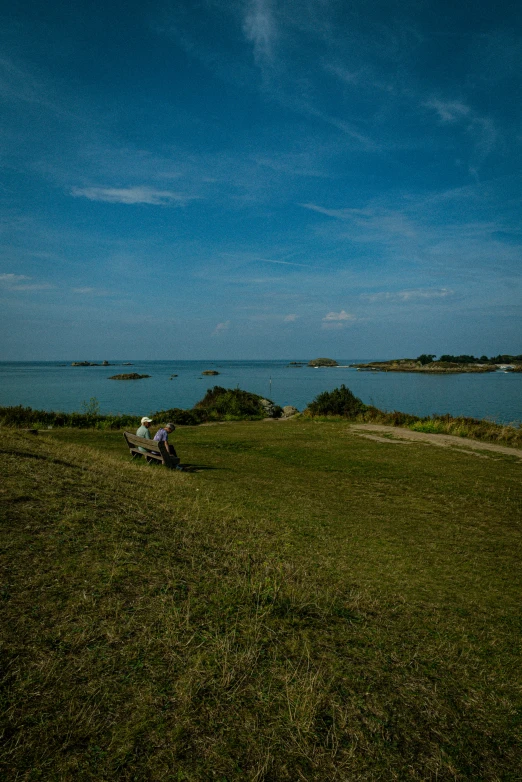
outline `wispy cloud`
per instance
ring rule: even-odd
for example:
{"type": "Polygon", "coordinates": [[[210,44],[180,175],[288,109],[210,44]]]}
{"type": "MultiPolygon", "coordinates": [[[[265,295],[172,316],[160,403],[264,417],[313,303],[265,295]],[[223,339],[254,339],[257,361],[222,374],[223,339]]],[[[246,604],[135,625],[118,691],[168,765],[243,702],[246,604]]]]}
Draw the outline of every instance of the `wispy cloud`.
{"type": "Polygon", "coordinates": [[[471,111],[470,107],[458,101],[443,101],[435,99],[432,99],[423,103],[425,107],[432,109],[437,113],[441,122],[446,123],[452,123],[470,115],[471,111]]]}
{"type": "Polygon", "coordinates": [[[73,293],[81,295],[92,296],[107,296],[111,295],[109,292],[103,289],[98,289],[94,287],[76,287],[71,289],[73,293]]]}
{"type": "Polygon", "coordinates": [[[326,314],[323,320],[328,322],[333,321],[353,321],[356,319],[354,315],[346,312],[344,309],[339,312],[335,312],[333,311],[326,314]]]}
{"type": "Polygon", "coordinates": [[[322,329],[340,329],[344,328],[345,323],[339,322],[323,322],[321,326],[322,329]]]}
{"type": "Polygon", "coordinates": [[[172,205],[183,205],[188,201],[194,199],[194,197],[168,190],[160,190],[144,186],[139,187],[121,188],[95,187],[72,187],[71,194],[75,197],[84,197],[92,201],[99,201],[111,203],[116,203],[132,205],[137,204],[144,204],[165,206],[172,205]]]}
{"type": "Polygon", "coordinates": [[[353,241],[375,241],[379,236],[383,237],[392,235],[413,238],[416,234],[416,228],[409,217],[403,212],[376,206],[371,206],[364,208],[349,208],[335,209],[325,208],[312,203],[305,203],[300,205],[307,209],[344,221],[352,222],[358,229],[365,229],[352,235],[353,241]]]}
{"type": "Polygon", "coordinates": [[[453,296],[455,292],[447,288],[441,288],[439,289],[414,289],[398,291],[397,292],[385,291],[372,294],[361,294],[361,299],[372,303],[381,301],[402,302],[408,302],[418,300],[440,299],[453,296]]]}
{"type": "Polygon", "coordinates": [[[221,322],[217,324],[213,332],[212,331],[212,336],[217,336],[229,330],[231,324],[230,320],[226,320],[228,321],[221,322]]]}
{"type": "Polygon", "coordinates": [[[277,30],[271,3],[267,0],[251,0],[248,6],[244,21],[243,27],[246,38],[253,44],[255,60],[260,64],[270,63],[273,58],[274,43],[277,37],[277,30]]]}
{"type": "Polygon", "coordinates": [[[14,291],[41,291],[53,289],[55,286],[49,283],[29,282],[32,278],[26,276],[9,273],[0,274],[0,284],[5,290],[14,291]]]}
{"type": "Polygon", "coordinates": [[[276,264],[294,266],[305,267],[309,268],[310,266],[309,264],[305,264],[294,262],[264,258],[258,258],[257,260],[262,262],[276,264]]]}
{"type": "MultiPolygon", "coordinates": [[[[424,107],[435,111],[441,124],[455,125],[459,123],[464,123],[463,127],[465,131],[473,141],[473,149],[479,164],[494,151],[498,144],[500,136],[496,125],[492,118],[481,114],[466,104],[459,101],[444,101],[437,99],[431,99],[422,103],[424,107]]],[[[476,168],[472,164],[469,169],[473,176],[477,176],[476,168]]]]}
{"type": "Polygon", "coordinates": [[[294,322],[300,317],[296,314],[289,314],[284,317],[284,322],[294,322]]]}
{"type": "Polygon", "coordinates": [[[10,285],[18,283],[24,280],[30,279],[25,275],[18,275],[11,273],[4,273],[0,275],[0,283],[6,285],[10,285]]]}

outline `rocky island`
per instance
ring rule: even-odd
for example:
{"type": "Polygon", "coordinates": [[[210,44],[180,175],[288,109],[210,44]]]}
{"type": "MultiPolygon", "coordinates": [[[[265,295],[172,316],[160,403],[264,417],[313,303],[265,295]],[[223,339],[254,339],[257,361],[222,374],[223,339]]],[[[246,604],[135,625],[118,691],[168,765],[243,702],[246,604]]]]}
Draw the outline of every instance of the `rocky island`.
{"type": "Polygon", "coordinates": [[[107,379],[122,380],[132,380],[143,379],[151,377],[150,375],[146,374],[130,373],[125,374],[120,374],[112,376],[107,379]]]}
{"type": "Polygon", "coordinates": [[[471,373],[487,373],[499,370],[517,372],[522,370],[522,356],[501,355],[490,358],[484,355],[479,358],[469,355],[463,355],[455,356],[447,354],[441,355],[437,361],[435,354],[422,354],[416,358],[405,358],[386,361],[380,361],[350,365],[361,371],[396,372],[408,372],[438,374],[471,373]]]}
{"type": "Polygon", "coordinates": [[[309,361],[307,366],[312,367],[334,367],[338,366],[338,362],[330,358],[317,358],[309,361]]]}
{"type": "Polygon", "coordinates": [[[114,366],[111,364],[106,360],[101,363],[90,362],[86,361],[78,362],[73,362],[72,361],[71,366],[114,366]]]}

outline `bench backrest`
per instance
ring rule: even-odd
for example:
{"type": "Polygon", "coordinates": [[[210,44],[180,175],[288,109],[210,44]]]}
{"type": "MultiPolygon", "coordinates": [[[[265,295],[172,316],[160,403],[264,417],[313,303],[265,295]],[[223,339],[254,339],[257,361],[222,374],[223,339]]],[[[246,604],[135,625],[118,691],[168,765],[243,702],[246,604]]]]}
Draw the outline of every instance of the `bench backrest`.
{"type": "Polygon", "coordinates": [[[149,451],[163,455],[168,452],[163,442],[159,442],[146,438],[138,436],[129,432],[124,432],[124,437],[128,445],[135,447],[141,447],[145,448],[149,451]]]}
{"type": "MultiPolygon", "coordinates": [[[[166,444],[162,441],[158,442],[147,438],[143,438],[129,432],[124,432],[123,435],[132,454],[138,453],[138,448],[144,448],[154,458],[160,457],[164,465],[173,470],[180,462],[180,460],[175,453],[171,454],[167,448],[166,444]]],[[[142,455],[146,456],[146,453],[140,452],[142,455]]]]}

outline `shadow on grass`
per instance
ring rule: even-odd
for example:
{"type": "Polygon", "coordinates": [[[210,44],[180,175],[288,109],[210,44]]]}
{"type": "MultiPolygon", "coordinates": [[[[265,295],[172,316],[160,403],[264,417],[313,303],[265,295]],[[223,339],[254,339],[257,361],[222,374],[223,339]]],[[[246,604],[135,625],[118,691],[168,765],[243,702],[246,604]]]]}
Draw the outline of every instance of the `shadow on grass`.
{"type": "Polygon", "coordinates": [[[225,468],[216,467],[207,465],[193,464],[186,464],[182,463],[180,466],[184,472],[194,472],[216,470],[222,470],[225,468]]]}
{"type": "MultiPolygon", "coordinates": [[[[171,470],[174,472],[178,471],[185,472],[193,472],[217,470],[223,470],[227,468],[216,467],[202,464],[180,463],[179,466],[180,470],[171,470]]],[[[141,462],[142,465],[146,465],[156,469],[164,467],[158,460],[151,460],[146,462],[141,462]]],[[[140,463],[136,459],[134,463],[140,463]]]]}
{"type": "Polygon", "coordinates": [[[0,454],[15,456],[17,457],[45,461],[55,464],[60,465],[79,470],[83,469],[75,464],[44,455],[28,452],[24,452],[13,450],[0,449],[0,454]]]}

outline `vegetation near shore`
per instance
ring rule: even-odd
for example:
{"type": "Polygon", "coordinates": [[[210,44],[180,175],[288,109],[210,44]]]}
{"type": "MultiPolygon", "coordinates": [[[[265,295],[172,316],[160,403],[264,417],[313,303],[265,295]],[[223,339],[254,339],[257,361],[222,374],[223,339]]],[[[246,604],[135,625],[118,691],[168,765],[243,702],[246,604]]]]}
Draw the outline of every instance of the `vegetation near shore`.
{"type": "MultiPolygon", "coordinates": [[[[342,385],[333,391],[320,393],[305,409],[303,416],[328,420],[336,417],[363,423],[372,423],[408,427],[415,431],[455,435],[515,447],[522,447],[522,426],[520,422],[510,425],[498,424],[493,421],[447,415],[421,417],[397,411],[387,412],[366,404],[342,385]]],[[[171,408],[150,413],[150,417],[157,423],[170,421],[176,424],[193,426],[208,422],[219,421],[258,420],[269,417],[280,418],[284,409],[258,395],[238,389],[226,389],[215,385],[192,409],[171,408]]],[[[83,412],[65,413],[35,410],[21,406],[9,407],[0,407],[0,426],[42,428],[63,427],[109,429],[136,429],[140,422],[140,416],[124,415],[100,415],[98,401],[93,397],[89,402],[83,402],[83,412]]]]}
{"type": "Polygon", "coordinates": [[[461,451],[369,441],[355,436],[348,421],[302,417],[280,425],[253,421],[177,429],[175,443],[182,460],[206,468],[194,475],[130,462],[121,432],[56,428],[36,437],[2,429],[2,564],[4,575],[0,606],[3,665],[3,739],[0,751],[0,773],[5,779],[162,780],[311,780],[515,780],[522,775],[520,728],[522,677],[519,648],[521,521],[520,465],[504,455],[480,459],[461,451]]]}

